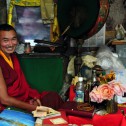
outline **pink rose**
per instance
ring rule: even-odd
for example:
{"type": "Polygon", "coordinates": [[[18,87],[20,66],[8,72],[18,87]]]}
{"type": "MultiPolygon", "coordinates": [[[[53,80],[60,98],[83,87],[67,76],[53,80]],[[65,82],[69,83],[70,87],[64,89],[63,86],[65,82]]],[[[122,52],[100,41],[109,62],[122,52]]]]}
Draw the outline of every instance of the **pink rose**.
{"type": "Polygon", "coordinates": [[[98,85],[98,90],[100,93],[101,97],[105,100],[111,100],[113,98],[114,94],[114,90],[107,84],[103,84],[99,86],[98,85]]]}
{"type": "Polygon", "coordinates": [[[112,81],[108,83],[113,89],[116,95],[121,96],[125,95],[124,94],[125,91],[126,93],[126,88],[123,87],[120,82],[112,81]]]}
{"type": "Polygon", "coordinates": [[[91,99],[92,103],[93,102],[101,103],[103,100],[100,94],[99,90],[97,90],[97,87],[94,87],[92,91],[91,91],[89,95],[91,99]]]}
{"type": "Polygon", "coordinates": [[[125,91],[126,93],[126,88],[123,87],[120,82],[117,82],[114,80],[107,83],[108,84],[103,84],[97,87],[94,87],[92,91],[91,91],[89,95],[91,99],[92,102],[95,102],[100,103],[104,100],[110,100],[115,96],[113,95],[123,96],[124,94],[125,91]]]}

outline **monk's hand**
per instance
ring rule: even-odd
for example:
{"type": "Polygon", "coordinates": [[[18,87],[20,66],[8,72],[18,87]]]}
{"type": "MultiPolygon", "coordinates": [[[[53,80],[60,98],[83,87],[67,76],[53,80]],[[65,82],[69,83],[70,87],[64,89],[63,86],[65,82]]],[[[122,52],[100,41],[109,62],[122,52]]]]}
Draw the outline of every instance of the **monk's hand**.
{"type": "Polygon", "coordinates": [[[38,106],[41,106],[42,105],[40,99],[35,98],[35,102],[36,101],[38,106]]]}
{"type": "Polygon", "coordinates": [[[38,106],[41,106],[41,103],[40,99],[35,98],[30,100],[30,104],[38,106]]]}

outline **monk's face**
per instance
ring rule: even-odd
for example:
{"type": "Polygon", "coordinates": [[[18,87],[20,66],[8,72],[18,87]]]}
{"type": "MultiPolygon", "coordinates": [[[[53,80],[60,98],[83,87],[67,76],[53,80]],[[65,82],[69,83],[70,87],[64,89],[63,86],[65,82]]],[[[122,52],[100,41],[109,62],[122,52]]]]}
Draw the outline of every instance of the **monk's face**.
{"type": "Polygon", "coordinates": [[[3,52],[5,55],[9,55],[9,54],[13,53],[17,45],[18,41],[17,40],[17,36],[14,30],[9,30],[11,31],[0,31],[0,48],[3,52]]]}

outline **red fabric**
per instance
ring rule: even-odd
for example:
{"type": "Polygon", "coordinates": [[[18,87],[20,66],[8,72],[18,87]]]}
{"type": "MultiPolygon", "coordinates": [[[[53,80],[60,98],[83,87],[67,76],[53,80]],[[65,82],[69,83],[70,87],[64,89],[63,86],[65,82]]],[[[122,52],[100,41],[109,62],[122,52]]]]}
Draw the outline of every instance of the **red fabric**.
{"type": "Polygon", "coordinates": [[[111,114],[102,116],[98,115],[95,115],[93,118],[93,119],[79,117],[73,116],[68,116],[68,120],[69,124],[75,124],[80,125],[84,124],[82,125],[87,124],[92,124],[94,126],[126,126],[126,121],[125,117],[121,114],[111,114]]]}
{"type": "MultiPolygon", "coordinates": [[[[76,124],[82,126],[80,125],[89,124],[93,124],[92,119],[79,117],[75,116],[68,116],[68,120],[69,124],[76,124]]],[[[100,124],[100,126],[101,126],[101,125],[100,124]]],[[[107,126],[107,125],[106,124],[106,126],[107,126]]]]}
{"type": "Polygon", "coordinates": [[[26,101],[27,100],[30,98],[40,98],[40,95],[37,90],[33,89],[31,89],[26,80],[24,75],[22,71],[18,60],[16,56],[14,55],[12,55],[12,59],[14,67],[14,69],[16,72],[18,76],[14,83],[12,84],[14,85],[9,88],[8,89],[8,93],[12,96],[17,96],[18,99],[26,101]]]}
{"type": "MultiPolygon", "coordinates": [[[[88,118],[83,118],[78,116],[74,116],[68,115],[68,122],[72,124],[82,125],[83,124],[92,124],[94,126],[126,126],[126,119],[124,115],[123,116],[121,112],[120,112],[120,108],[118,112],[114,114],[110,114],[104,115],[103,116],[95,114],[92,119],[88,118]]],[[[126,111],[126,108],[125,109],[126,111]]]]}
{"type": "Polygon", "coordinates": [[[73,101],[75,97],[74,87],[76,86],[72,85],[70,87],[69,97],[69,101],[73,101]]]}
{"type": "Polygon", "coordinates": [[[100,126],[108,126],[106,125],[111,126],[121,126],[121,122],[123,118],[123,115],[121,114],[110,114],[108,115],[101,116],[99,115],[95,115],[93,118],[93,125],[95,126],[99,126],[99,124],[102,124],[100,126]]]}
{"type": "Polygon", "coordinates": [[[126,126],[126,118],[123,116],[121,123],[121,125],[119,126],[126,126]]]}

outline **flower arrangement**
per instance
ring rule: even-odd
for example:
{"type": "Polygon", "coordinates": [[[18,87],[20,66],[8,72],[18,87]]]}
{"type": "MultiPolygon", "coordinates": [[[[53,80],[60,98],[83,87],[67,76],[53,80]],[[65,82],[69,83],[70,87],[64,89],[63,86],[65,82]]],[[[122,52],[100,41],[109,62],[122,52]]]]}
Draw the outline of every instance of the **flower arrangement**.
{"type": "Polygon", "coordinates": [[[113,72],[109,72],[111,73],[104,75],[106,76],[100,76],[99,78],[100,84],[97,88],[97,86],[93,88],[93,89],[89,94],[91,101],[94,102],[100,103],[104,101],[105,100],[109,100],[114,99],[112,98],[116,95],[119,96],[123,96],[124,94],[125,91],[126,93],[126,88],[123,87],[121,83],[116,81],[115,78],[115,73],[113,72]]]}

